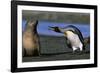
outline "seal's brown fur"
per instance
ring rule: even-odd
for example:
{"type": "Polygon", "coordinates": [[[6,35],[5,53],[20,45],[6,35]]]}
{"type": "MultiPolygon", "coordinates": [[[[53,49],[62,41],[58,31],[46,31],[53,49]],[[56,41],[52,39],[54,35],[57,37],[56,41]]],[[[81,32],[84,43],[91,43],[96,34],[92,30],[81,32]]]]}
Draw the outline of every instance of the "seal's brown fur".
{"type": "Polygon", "coordinates": [[[37,32],[37,27],[38,21],[37,21],[32,20],[28,22],[25,30],[23,33],[23,44],[24,52],[24,56],[35,56],[39,55],[39,40],[37,32]]]}

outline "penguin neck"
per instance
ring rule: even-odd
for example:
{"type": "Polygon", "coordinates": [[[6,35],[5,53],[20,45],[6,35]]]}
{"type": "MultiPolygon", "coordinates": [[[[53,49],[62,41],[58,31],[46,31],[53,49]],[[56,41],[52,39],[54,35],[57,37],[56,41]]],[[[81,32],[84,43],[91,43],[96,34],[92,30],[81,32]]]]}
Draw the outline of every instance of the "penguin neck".
{"type": "Polygon", "coordinates": [[[64,34],[70,36],[74,35],[75,34],[71,31],[67,31],[65,32],[64,33],[64,34]]]}

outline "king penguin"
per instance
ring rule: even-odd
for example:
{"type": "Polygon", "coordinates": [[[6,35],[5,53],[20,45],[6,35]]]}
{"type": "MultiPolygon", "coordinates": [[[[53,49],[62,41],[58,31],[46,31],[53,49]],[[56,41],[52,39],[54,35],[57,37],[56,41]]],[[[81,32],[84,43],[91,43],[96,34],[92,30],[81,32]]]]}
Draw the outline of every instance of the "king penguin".
{"type": "Polygon", "coordinates": [[[72,25],[69,25],[69,26],[62,28],[56,26],[54,27],[50,27],[49,29],[56,32],[61,33],[63,33],[65,37],[69,42],[69,45],[70,43],[72,50],[73,48],[73,52],[79,49],[81,51],[85,50],[84,44],[84,40],[82,34],[78,28],[72,25]]]}

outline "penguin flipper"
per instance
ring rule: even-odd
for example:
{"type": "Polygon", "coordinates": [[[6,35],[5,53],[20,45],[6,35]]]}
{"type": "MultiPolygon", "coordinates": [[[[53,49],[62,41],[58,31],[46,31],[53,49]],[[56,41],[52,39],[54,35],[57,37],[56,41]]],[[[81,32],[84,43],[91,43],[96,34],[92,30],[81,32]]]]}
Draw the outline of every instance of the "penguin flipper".
{"type": "Polygon", "coordinates": [[[72,48],[70,41],[66,38],[66,42],[68,47],[71,48],[72,48]]]}

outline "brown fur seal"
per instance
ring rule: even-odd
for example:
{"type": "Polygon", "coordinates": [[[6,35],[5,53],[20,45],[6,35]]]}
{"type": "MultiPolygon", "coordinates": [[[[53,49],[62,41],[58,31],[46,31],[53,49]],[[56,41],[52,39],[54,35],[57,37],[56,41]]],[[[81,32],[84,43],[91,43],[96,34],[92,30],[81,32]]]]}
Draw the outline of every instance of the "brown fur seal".
{"type": "Polygon", "coordinates": [[[32,20],[27,23],[25,31],[23,33],[23,49],[24,51],[23,52],[24,56],[39,56],[39,38],[37,32],[37,27],[38,21],[32,20]]]}

